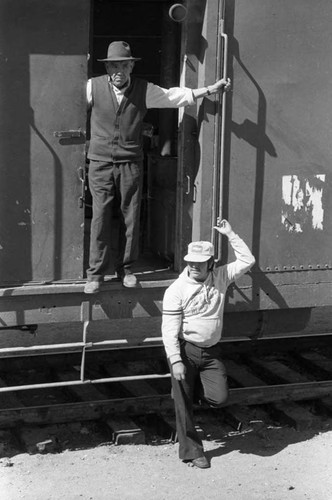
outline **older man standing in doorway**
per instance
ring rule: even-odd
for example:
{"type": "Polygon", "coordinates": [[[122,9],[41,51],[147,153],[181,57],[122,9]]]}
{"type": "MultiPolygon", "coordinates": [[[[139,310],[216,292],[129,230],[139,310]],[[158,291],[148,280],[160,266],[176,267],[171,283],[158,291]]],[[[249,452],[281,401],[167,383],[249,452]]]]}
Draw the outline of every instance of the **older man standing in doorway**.
{"type": "Polygon", "coordinates": [[[138,259],[140,207],[143,177],[143,120],[148,108],[176,108],[194,104],[196,99],[230,89],[230,81],[222,79],[207,87],[193,90],[188,88],[175,87],[166,89],[142,79],[131,76],[134,65],[141,58],[133,57],[128,43],[121,41],[111,42],[108,48],[107,57],[99,60],[104,62],[107,74],[88,80],[87,91],[88,103],[91,109],[91,137],[88,154],[89,162],[89,182],[93,203],[93,212],[91,226],[89,266],[87,273],[87,281],[84,292],[88,294],[98,293],[109,265],[111,252],[110,231],[113,203],[118,200],[120,208],[120,227],[117,258],[115,264],[116,273],[125,287],[137,287],[137,277],[132,272],[132,265],[138,259]]]}

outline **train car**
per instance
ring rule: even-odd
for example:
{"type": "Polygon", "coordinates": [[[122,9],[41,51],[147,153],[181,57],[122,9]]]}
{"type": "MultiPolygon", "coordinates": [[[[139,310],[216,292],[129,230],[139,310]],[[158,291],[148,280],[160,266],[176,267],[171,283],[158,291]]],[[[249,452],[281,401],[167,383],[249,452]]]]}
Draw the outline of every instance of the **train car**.
{"type": "MultiPolygon", "coordinates": [[[[1,103],[0,262],[0,335],[2,356],[107,348],[117,346],[160,344],[161,303],[164,291],[183,267],[182,259],[190,240],[214,240],[217,260],[233,259],[223,240],[215,237],[212,227],[218,215],[227,218],[252,249],[257,261],[255,267],[228,291],[223,339],[319,334],[331,332],[332,281],[331,132],[332,102],[330,95],[332,65],[329,50],[331,36],[332,6],[328,0],[309,2],[305,0],[189,0],[177,3],[163,0],[2,0],[0,4],[1,103]],[[135,65],[135,74],[166,87],[178,85],[194,88],[209,85],[222,76],[232,78],[232,91],[196,101],[196,105],[179,110],[151,110],[146,117],[145,160],[145,186],[142,204],[140,258],[135,269],[141,284],[138,289],[125,289],[114,278],[113,268],[97,297],[83,294],[87,266],[91,204],[87,179],[86,149],[89,136],[85,89],[88,78],[104,73],[104,66],[96,60],[105,56],[109,42],[125,39],[142,60],[135,65]]],[[[116,232],[117,217],[112,230],[116,232]]]]}

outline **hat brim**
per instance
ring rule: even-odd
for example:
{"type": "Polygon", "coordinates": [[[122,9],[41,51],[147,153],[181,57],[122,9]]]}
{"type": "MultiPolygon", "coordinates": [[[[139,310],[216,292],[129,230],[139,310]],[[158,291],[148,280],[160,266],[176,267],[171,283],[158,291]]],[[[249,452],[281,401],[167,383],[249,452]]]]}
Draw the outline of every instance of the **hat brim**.
{"type": "Polygon", "coordinates": [[[97,61],[104,62],[113,62],[130,61],[137,61],[141,60],[141,58],[129,57],[113,57],[111,58],[97,59],[97,61]]]}
{"type": "Polygon", "coordinates": [[[184,258],[185,261],[190,262],[205,262],[209,260],[212,256],[201,255],[193,254],[188,253],[184,258]]]}

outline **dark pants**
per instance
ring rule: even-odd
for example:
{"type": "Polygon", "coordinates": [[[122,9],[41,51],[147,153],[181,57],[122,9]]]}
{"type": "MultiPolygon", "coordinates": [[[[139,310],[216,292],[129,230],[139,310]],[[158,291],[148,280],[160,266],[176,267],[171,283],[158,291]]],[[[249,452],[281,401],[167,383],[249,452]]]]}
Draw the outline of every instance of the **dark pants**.
{"type": "Polygon", "coordinates": [[[90,239],[90,254],[89,267],[87,274],[89,281],[101,281],[107,272],[111,256],[111,226],[114,201],[118,202],[120,209],[120,219],[118,253],[115,263],[115,270],[121,273],[124,268],[130,268],[131,264],[138,258],[139,248],[139,230],[140,210],[143,176],[143,168],[142,163],[127,162],[121,163],[104,162],[91,160],[89,168],[89,185],[93,202],[93,210],[90,239]]]}
{"type": "Polygon", "coordinates": [[[191,460],[199,457],[203,455],[203,444],[196,431],[194,422],[193,411],[193,403],[194,393],[198,384],[202,391],[201,397],[205,399],[211,406],[217,407],[226,402],[228,395],[228,387],[225,367],[220,358],[220,344],[207,348],[202,348],[188,342],[181,341],[181,354],[182,360],[186,368],[185,380],[178,381],[172,375],[172,381],[173,395],[175,407],[177,431],[179,443],[179,457],[183,460],[191,460]]]}

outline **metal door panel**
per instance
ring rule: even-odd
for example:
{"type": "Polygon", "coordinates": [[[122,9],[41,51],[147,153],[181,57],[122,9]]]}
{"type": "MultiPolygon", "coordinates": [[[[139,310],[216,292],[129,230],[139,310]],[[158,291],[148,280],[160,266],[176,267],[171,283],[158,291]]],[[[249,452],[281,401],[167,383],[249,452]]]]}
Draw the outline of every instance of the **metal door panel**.
{"type": "MultiPolygon", "coordinates": [[[[210,239],[212,223],[212,192],[214,161],[214,143],[215,125],[218,109],[216,97],[206,99],[197,99],[197,105],[180,110],[179,169],[179,185],[177,205],[177,247],[176,264],[178,269],[183,266],[183,256],[186,252],[188,243],[193,240],[210,239]]],[[[219,23],[219,8],[220,0],[212,0],[205,2],[198,0],[192,0],[188,6],[188,15],[182,26],[182,54],[181,85],[191,88],[203,87],[211,84],[216,80],[218,63],[217,58],[217,45],[216,40],[219,23]]]]}
{"type": "MultiPolygon", "coordinates": [[[[331,93],[332,61],[330,50],[332,43],[332,4],[327,0],[320,0],[314,3],[306,0],[252,0],[226,0],[226,29],[230,37],[229,71],[233,81],[233,91],[228,111],[229,145],[227,152],[228,168],[225,174],[224,213],[229,217],[252,247],[258,263],[258,269],[279,286],[294,285],[294,271],[297,283],[316,283],[311,271],[326,269],[326,282],[331,281],[331,239],[332,235],[331,216],[332,190],[331,171],[332,143],[330,139],[332,121],[332,104],[331,93]],[[281,273],[277,278],[268,273],[281,273]]],[[[302,306],[309,305],[313,299],[309,292],[303,295],[302,306]]],[[[256,284],[260,280],[256,274],[256,284]]]]}
{"type": "Polygon", "coordinates": [[[89,32],[90,0],[30,0],[26,2],[15,0],[3,0],[0,5],[1,33],[0,38],[2,75],[0,85],[1,124],[0,161],[0,278],[1,284],[72,279],[83,278],[83,255],[84,213],[78,202],[82,186],[79,177],[79,169],[85,166],[85,132],[86,112],[85,89],[89,32]],[[55,131],[81,130],[82,134],[78,137],[68,138],[55,137],[55,131]]]}

